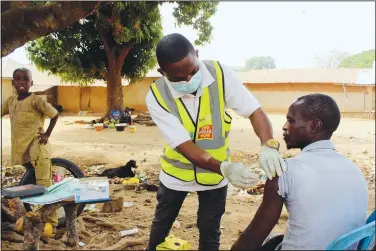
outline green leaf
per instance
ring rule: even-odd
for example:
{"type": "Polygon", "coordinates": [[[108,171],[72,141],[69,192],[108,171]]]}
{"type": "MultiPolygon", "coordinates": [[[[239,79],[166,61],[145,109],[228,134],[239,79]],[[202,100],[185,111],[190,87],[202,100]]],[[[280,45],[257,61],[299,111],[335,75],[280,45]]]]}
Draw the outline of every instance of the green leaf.
{"type": "Polygon", "coordinates": [[[373,63],[375,60],[375,49],[371,49],[371,50],[364,51],[360,53],[350,56],[343,60],[339,67],[344,68],[372,68],[373,64],[373,63]]]}

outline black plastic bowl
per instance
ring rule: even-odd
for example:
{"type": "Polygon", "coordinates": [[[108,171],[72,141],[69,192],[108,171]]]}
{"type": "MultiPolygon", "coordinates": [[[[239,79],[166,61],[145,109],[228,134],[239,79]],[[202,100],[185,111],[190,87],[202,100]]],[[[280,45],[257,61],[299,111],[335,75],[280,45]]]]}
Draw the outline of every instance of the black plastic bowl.
{"type": "Polygon", "coordinates": [[[125,126],[116,126],[115,125],[116,131],[120,131],[118,132],[123,131],[125,130],[125,126]]]}

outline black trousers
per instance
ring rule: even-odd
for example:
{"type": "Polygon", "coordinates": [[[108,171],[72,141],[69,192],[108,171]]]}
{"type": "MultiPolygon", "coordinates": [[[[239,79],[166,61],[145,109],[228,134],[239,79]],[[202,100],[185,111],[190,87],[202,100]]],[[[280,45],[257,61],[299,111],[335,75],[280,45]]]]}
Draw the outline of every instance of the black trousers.
{"type": "MultiPolygon", "coordinates": [[[[217,189],[197,192],[199,200],[199,205],[197,223],[200,235],[199,240],[199,250],[219,250],[220,234],[220,224],[221,218],[225,211],[227,192],[227,186],[217,189]]],[[[152,224],[149,242],[148,250],[152,251],[156,250],[156,246],[163,242],[168,235],[175,220],[179,212],[187,193],[188,192],[177,191],[169,189],[160,183],[159,189],[157,195],[158,204],[156,208],[155,215],[152,224]]]]}

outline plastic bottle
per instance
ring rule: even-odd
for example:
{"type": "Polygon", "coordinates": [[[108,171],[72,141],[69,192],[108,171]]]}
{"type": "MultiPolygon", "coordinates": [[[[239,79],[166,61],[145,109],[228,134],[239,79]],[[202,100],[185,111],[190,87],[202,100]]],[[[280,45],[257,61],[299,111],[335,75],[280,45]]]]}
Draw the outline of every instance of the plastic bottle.
{"type": "Polygon", "coordinates": [[[65,175],[65,169],[62,167],[57,167],[56,170],[55,175],[53,176],[53,180],[56,184],[57,183],[63,180],[65,175]]]}

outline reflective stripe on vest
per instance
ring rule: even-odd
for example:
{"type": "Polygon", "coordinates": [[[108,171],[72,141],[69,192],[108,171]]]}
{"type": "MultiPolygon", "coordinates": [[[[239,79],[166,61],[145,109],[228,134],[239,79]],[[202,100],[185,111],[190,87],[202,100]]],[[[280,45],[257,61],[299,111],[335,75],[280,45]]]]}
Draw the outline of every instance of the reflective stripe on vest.
{"type": "MultiPolygon", "coordinates": [[[[225,103],[223,73],[218,61],[204,61],[207,68],[215,80],[212,84],[207,87],[203,88],[203,92],[199,100],[199,107],[196,121],[193,120],[184,104],[180,98],[174,99],[169,90],[164,78],[161,78],[151,85],[151,90],[159,105],[164,109],[178,118],[185,128],[190,134],[193,141],[196,145],[205,150],[214,158],[221,161],[230,160],[230,151],[228,145],[228,137],[231,125],[231,118],[225,111],[225,103]]],[[[184,181],[191,181],[195,180],[198,184],[211,186],[219,184],[223,180],[223,176],[203,168],[199,168],[194,165],[182,155],[173,149],[166,145],[164,151],[164,155],[161,161],[162,170],[169,175],[184,181]]]]}

